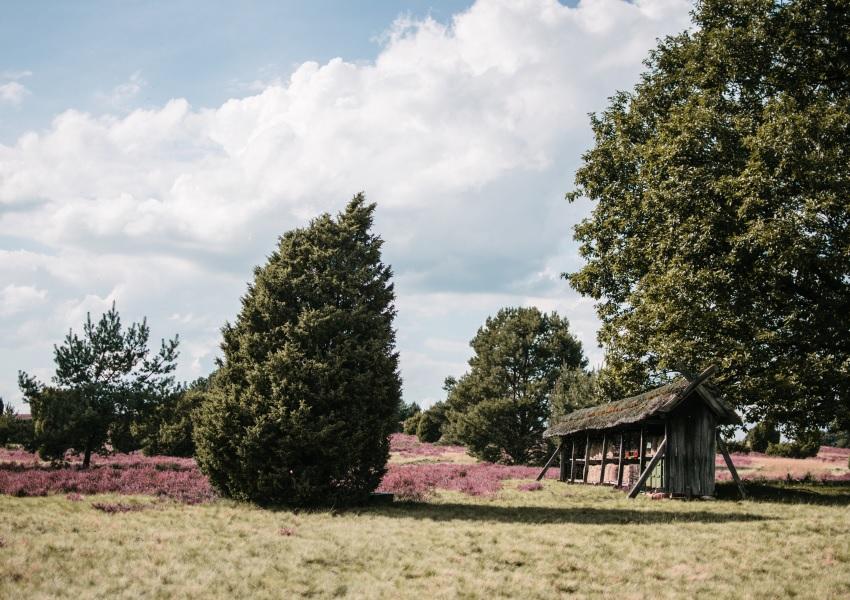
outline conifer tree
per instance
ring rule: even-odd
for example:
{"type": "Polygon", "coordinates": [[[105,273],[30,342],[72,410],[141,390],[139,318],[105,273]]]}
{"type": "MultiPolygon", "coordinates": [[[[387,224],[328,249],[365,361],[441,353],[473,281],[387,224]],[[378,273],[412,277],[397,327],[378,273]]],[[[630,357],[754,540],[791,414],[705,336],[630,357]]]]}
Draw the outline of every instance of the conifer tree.
{"type": "Polygon", "coordinates": [[[401,386],[392,324],[395,313],[391,268],[381,262],[382,240],[371,232],[375,207],[359,193],[336,218],[324,213],[307,226],[284,233],[265,266],[256,268],[236,322],[224,326],[221,367],[199,410],[194,432],[198,463],[224,495],[263,504],[338,505],[361,502],[377,487],[386,469],[389,451],[388,436],[396,429],[401,386]]]}

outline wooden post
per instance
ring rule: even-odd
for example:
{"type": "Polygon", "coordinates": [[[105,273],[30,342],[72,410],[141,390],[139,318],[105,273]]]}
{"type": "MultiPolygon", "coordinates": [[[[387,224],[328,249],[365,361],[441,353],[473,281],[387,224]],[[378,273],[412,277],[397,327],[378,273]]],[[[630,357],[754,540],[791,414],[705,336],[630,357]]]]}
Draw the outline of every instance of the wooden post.
{"type": "Polygon", "coordinates": [[[576,440],[575,436],[571,436],[571,446],[570,469],[570,483],[575,483],[575,462],[576,444],[576,440]]]}
{"type": "Polygon", "coordinates": [[[718,446],[729,470],[738,487],[742,499],[746,499],[746,495],[744,487],[735,468],[724,442],[718,431],[717,438],[718,446]]]}
{"type": "Polygon", "coordinates": [[[663,455],[666,448],[667,441],[666,436],[662,441],[651,460],[644,471],[641,474],[638,480],[630,491],[628,496],[631,500],[636,497],[642,487],[652,471],[660,460],[663,455]]]}
{"type": "Polygon", "coordinates": [[[622,486],[623,473],[624,469],[624,443],[625,437],[623,433],[620,434],[619,447],[618,463],[617,478],[616,487],[619,488],[622,486]]]}
{"type": "Polygon", "coordinates": [[[604,480],[606,461],[608,446],[608,440],[607,433],[603,433],[603,438],[601,459],[600,468],[600,474],[598,483],[603,485],[604,480]]]}
{"type": "Polygon", "coordinates": [[[560,463],[559,476],[559,481],[564,482],[567,480],[567,469],[566,446],[565,442],[562,437],[562,442],[559,448],[560,463]]]}
{"type": "MultiPolygon", "coordinates": [[[[669,486],[668,471],[669,461],[665,459],[661,464],[661,472],[662,490],[669,492],[669,486]]],[[[669,432],[668,429],[668,418],[664,416],[664,439],[667,440],[669,432]]],[[[675,443],[673,450],[675,452],[679,452],[682,450],[675,447],[675,443]]]]}
{"type": "Polygon", "coordinates": [[[645,449],[646,445],[645,434],[645,429],[641,426],[640,433],[640,441],[639,456],[639,473],[643,473],[645,466],[645,449]]]}
{"type": "Polygon", "coordinates": [[[589,465],[590,439],[590,434],[588,431],[587,435],[583,469],[583,483],[587,483],[588,479],[589,465]]]}
{"type": "Polygon", "coordinates": [[[560,450],[563,443],[563,441],[555,451],[545,464],[539,475],[537,476],[536,481],[540,481],[543,478],[553,462],[556,456],[558,456],[560,450]]]}

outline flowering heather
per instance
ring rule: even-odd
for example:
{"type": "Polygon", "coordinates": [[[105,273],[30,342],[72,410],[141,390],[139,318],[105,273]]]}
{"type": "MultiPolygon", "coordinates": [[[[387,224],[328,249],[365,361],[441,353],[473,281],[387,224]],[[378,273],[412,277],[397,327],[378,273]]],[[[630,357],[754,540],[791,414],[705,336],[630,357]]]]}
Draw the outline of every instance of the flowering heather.
{"type": "Polygon", "coordinates": [[[419,456],[439,456],[450,452],[461,453],[466,453],[466,448],[462,446],[444,445],[437,445],[420,442],[416,436],[399,433],[394,433],[390,438],[390,451],[406,457],[419,456]]]}
{"type": "Polygon", "coordinates": [[[199,470],[192,459],[169,457],[145,457],[139,454],[117,455],[97,458],[90,469],[83,470],[73,461],[71,465],[60,467],[52,467],[40,462],[36,456],[27,452],[6,450],[0,453],[0,493],[15,496],[43,496],[56,493],[93,495],[106,493],[151,495],[169,498],[191,504],[208,501],[216,496],[207,479],[199,470]]]}
{"type": "MultiPolygon", "coordinates": [[[[446,463],[389,465],[387,473],[378,489],[381,492],[391,492],[401,499],[420,500],[428,496],[436,489],[459,491],[471,496],[480,496],[491,495],[500,490],[502,486],[502,481],[509,479],[534,479],[539,472],[539,468],[522,466],[507,466],[485,463],[465,465],[446,463]]],[[[556,470],[550,470],[548,476],[552,478],[557,476],[556,470]]]]}

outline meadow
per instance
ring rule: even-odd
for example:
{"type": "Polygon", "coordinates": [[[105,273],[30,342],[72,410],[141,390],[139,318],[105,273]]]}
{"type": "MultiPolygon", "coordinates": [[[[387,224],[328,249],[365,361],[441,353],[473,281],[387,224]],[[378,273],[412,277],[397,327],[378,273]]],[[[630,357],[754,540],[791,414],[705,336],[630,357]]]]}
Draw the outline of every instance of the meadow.
{"type": "Polygon", "coordinates": [[[809,460],[808,477],[777,477],[778,481],[758,477],[764,457],[751,455],[741,471],[750,477],[748,501],[736,501],[733,486],[721,482],[716,501],[628,500],[622,492],[606,487],[561,484],[549,478],[537,485],[535,468],[477,464],[458,447],[425,446],[406,436],[397,436],[383,489],[400,495],[395,503],[348,510],[301,511],[265,509],[217,498],[190,460],[128,456],[98,458],[89,473],[74,466],[50,470],[25,452],[0,454],[0,585],[1,598],[233,598],[330,597],[385,598],[423,597],[468,598],[501,597],[546,598],[572,594],[578,597],[619,597],[840,598],[850,597],[850,483],[840,480],[848,472],[846,451],[826,449],[827,456],[809,460]],[[30,474],[39,484],[22,485],[30,474]]]}

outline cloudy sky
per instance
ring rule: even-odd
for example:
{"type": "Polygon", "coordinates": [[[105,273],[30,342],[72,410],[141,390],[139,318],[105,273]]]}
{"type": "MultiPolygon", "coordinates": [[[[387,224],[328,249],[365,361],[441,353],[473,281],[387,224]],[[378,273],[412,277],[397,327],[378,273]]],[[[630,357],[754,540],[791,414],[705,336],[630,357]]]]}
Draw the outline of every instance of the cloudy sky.
{"type": "Polygon", "coordinates": [[[218,354],[221,324],[234,318],[253,266],[262,263],[281,233],[324,211],[336,212],[359,190],[378,203],[376,229],[385,240],[385,258],[396,274],[398,334],[405,398],[428,405],[440,398],[443,377],[463,373],[470,351],[467,343],[488,315],[507,305],[533,305],[567,315],[594,365],[601,361],[592,301],[577,296],[559,275],[580,265],[570,229],[588,212],[589,204],[564,202],[582,153],[591,143],[587,113],[600,110],[616,89],[631,89],[656,38],[686,29],[690,4],[682,0],[584,0],[576,4],[545,0],[416,1],[355,3],[342,1],[225,3],[179,0],[171,2],[4,3],[0,32],[0,395],[23,408],[15,378],[19,368],[50,379],[53,347],[71,326],[78,329],[88,311],[99,316],[114,300],[126,322],[147,316],[156,340],[179,332],[182,341],[179,377],[187,380],[209,373],[218,354]]]}

